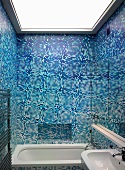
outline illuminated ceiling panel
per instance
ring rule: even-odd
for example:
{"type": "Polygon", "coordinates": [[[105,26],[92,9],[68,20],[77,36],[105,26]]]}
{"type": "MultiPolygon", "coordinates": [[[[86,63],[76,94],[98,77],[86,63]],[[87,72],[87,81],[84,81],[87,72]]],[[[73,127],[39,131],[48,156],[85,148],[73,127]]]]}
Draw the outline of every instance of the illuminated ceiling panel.
{"type": "Polygon", "coordinates": [[[18,26],[21,32],[30,31],[83,31],[93,31],[93,30],[100,22],[117,0],[2,0],[4,5],[5,3],[9,2],[10,4],[18,24],[18,26]]]}

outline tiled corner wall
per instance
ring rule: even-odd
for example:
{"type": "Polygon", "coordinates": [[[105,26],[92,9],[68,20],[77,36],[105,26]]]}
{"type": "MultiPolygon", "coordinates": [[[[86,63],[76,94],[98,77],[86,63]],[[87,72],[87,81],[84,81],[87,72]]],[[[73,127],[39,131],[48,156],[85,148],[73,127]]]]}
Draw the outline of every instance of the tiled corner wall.
{"type": "MultiPolygon", "coordinates": [[[[96,114],[99,116],[100,120],[96,121],[100,123],[116,133],[117,133],[125,137],[125,129],[124,131],[125,123],[125,1],[121,6],[115,13],[108,21],[98,33],[96,39],[96,56],[97,72],[96,74],[98,78],[96,81],[96,88],[97,86],[96,95],[97,93],[96,101],[94,109],[96,114]],[[108,36],[106,30],[108,29],[106,28],[110,28],[110,33],[108,36]]],[[[97,139],[101,138],[97,135],[94,137],[98,136],[97,139]]],[[[94,106],[94,102],[93,101],[92,106],[94,106]]]]}
{"type": "MultiPolygon", "coordinates": [[[[95,73],[94,65],[96,64],[94,60],[94,40],[91,36],[81,35],[18,35],[18,56],[17,60],[18,68],[18,94],[18,105],[20,112],[17,113],[17,119],[18,123],[17,134],[18,134],[17,139],[18,143],[57,143],[84,142],[88,142],[89,134],[89,130],[91,123],[91,81],[92,77],[95,73]],[[66,140],[61,138],[56,134],[58,140],[51,138],[53,132],[49,127],[54,124],[56,125],[63,124],[71,124],[71,129],[72,137],[71,135],[72,140],[66,140]],[[50,136],[48,140],[39,140],[38,135],[38,127],[39,123],[48,125],[50,136]]],[[[68,129],[63,129],[65,130],[60,132],[65,136],[65,134],[68,129]]],[[[44,139],[48,138],[45,135],[44,139]]]]}
{"type": "Polygon", "coordinates": [[[11,91],[11,131],[12,133],[11,142],[12,149],[13,151],[16,145],[16,112],[17,114],[16,107],[17,109],[16,100],[16,96],[17,78],[16,66],[17,48],[17,44],[16,35],[14,30],[3,8],[1,1],[0,2],[0,89],[10,89],[11,91]]]}

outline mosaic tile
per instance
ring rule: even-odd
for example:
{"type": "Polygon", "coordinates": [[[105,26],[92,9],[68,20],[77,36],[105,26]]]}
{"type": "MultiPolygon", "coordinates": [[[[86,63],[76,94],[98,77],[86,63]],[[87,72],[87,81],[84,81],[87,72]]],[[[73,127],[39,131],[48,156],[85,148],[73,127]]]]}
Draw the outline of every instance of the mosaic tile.
{"type": "MultiPolygon", "coordinates": [[[[82,142],[83,135],[86,143],[88,140],[88,128],[84,128],[84,134],[82,131],[83,125],[78,126],[78,122],[74,120],[77,114],[84,112],[85,115],[87,115],[87,111],[90,111],[90,98],[91,94],[90,87],[90,79],[92,75],[90,66],[94,65],[95,63],[91,56],[94,55],[91,47],[93,46],[94,42],[92,36],[80,35],[28,35],[18,35],[18,57],[17,61],[18,65],[18,75],[17,80],[18,88],[22,91],[26,91],[26,96],[23,98],[25,101],[22,113],[26,119],[28,121],[38,127],[38,121],[45,124],[74,124],[72,127],[72,140],[75,142],[82,142]],[[79,132],[77,135],[77,131],[79,132]]],[[[33,136],[26,130],[27,128],[26,126],[25,131],[24,137],[29,136],[33,136]]],[[[87,120],[83,122],[88,126],[91,122],[87,120]]],[[[18,98],[18,102],[19,108],[22,99],[18,98]]],[[[50,137],[54,135],[52,129],[50,132],[50,137]]],[[[51,139],[48,139],[48,142],[52,141],[51,139]]],[[[47,140],[41,140],[43,143],[47,140]]],[[[55,140],[56,139],[52,139],[54,144],[55,140]]],[[[23,119],[24,125],[26,121],[23,119]]],[[[36,136],[38,136],[38,132],[36,132],[36,136]]],[[[61,140],[57,139],[58,143],[61,140]]]]}
{"type": "Polygon", "coordinates": [[[13,151],[16,146],[16,120],[16,110],[17,106],[16,97],[17,82],[16,65],[17,47],[17,43],[16,36],[15,32],[4,9],[0,0],[0,88],[3,89],[10,89],[11,91],[11,132],[12,130],[11,145],[13,151]]]}
{"type": "MultiPolygon", "coordinates": [[[[34,112],[29,109],[26,114],[26,109],[22,111],[24,115],[27,115],[32,123],[37,127],[39,119],[43,123],[55,124],[62,123],[72,123],[72,142],[85,142],[89,141],[89,131],[91,123],[94,122],[94,115],[99,117],[98,123],[108,126],[107,122],[110,118],[111,123],[111,127],[115,130],[117,126],[113,126],[113,122],[117,122],[116,119],[121,119],[123,112],[123,97],[124,92],[122,84],[124,84],[124,80],[122,76],[124,72],[124,43],[123,24],[124,3],[120,8],[103,27],[96,36],[76,35],[18,35],[18,87],[21,91],[25,90],[27,94],[25,101],[26,105],[31,108],[34,107],[34,112]],[[117,27],[117,22],[114,20],[120,17],[121,23],[119,32],[115,31],[115,27],[117,27]],[[111,29],[111,33],[107,38],[106,29],[109,25],[111,29]],[[31,106],[31,102],[35,104],[31,106]]],[[[49,139],[41,142],[45,143],[48,142],[56,143],[56,140],[49,139]]],[[[62,142],[58,138],[57,142],[62,142]]],[[[29,133],[27,131],[24,136],[29,133]]],[[[50,134],[51,137],[52,132],[50,134]]]]}
{"type": "MultiPolygon", "coordinates": [[[[102,28],[98,33],[96,41],[96,53],[98,53],[97,58],[96,56],[97,66],[97,75],[101,75],[103,82],[106,86],[99,84],[103,87],[98,87],[97,91],[102,95],[98,95],[98,102],[95,97],[94,106],[94,110],[98,112],[99,118],[102,114],[106,113],[106,119],[104,125],[111,130],[118,134],[123,134],[124,137],[123,128],[121,133],[120,131],[120,123],[124,124],[125,120],[125,111],[124,113],[125,108],[124,106],[125,92],[124,85],[125,81],[124,77],[125,73],[124,71],[125,67],[125,31],[124,33],[125,25],[125,1],[118,10],[112,16],[102,28]],[[106,32],[106,28],[110,27],[111,32],[107,37],[106,32]],[[103,77],[105,76],[104,75],[107,71],[108,68],[108,76],[103,77]],[[104,108],[102,105],[103,102],[104,108]]],[[[101,141],[102,147],[107,145],[107,147],[109,146],[108,141],[106,144],[105,141],[107,139],[100,138],[103,136],[99,134],[95,134],[94,136],[96,140],[101,141]]],[[[101,121],[102,125],[104,121],[101,121]]],[[[100,120],[97,121],[100,122],[100,120]]]]}
{"type": "Polygon", "coordinates": [[[87,170],[89,169],[85,169],[86,166],[84,165],[84,169],[82,165],[80,166],[72,165],[66,166],[68,165],[63,166],[65,165],[62,165],[58,166],[60,165],[54,166],[53,165],[47,166],[35,166],[34,165],[25,167],[24,166],[20,167],[12,167],[12,170],[87,170]]]}

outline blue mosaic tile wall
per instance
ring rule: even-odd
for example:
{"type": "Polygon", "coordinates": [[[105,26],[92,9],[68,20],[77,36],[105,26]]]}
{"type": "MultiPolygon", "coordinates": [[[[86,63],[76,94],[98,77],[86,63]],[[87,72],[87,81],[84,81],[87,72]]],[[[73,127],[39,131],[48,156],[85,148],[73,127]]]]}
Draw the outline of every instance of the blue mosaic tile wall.
{"type": "MultiPolygon", "coordinates": [[[[17,139],[18,143],[52,143],[59,142],[57,143],[69,142],[88,142],[89,134],[89,130],[91,123],[91,81],[92,77],[95,73],[94,65],[96,64],[94,60],[94,41],[91,36],[81,35],[18,35],[18,56],[17,60],[18,70],[18,106],[20,111],[17,114],[18,127],[17,130],[17,139]],[[38,123],[44,123],[49,125],[54,124],[72,124],[71,128],[72,134],[72,141],[64,140],[58,138],[58,140],[51,139],[51,132],[50,134],[50,139],[46,140],[38,140],[38,123]]],[[[61,132],[63,136],[66,133],[61,132]]]]}
{"type": "Polygon", "coordinates": [[[95,113],[99,116],[100,120],[96,120],[98,122],[124,137],[125,131],[124,127],[125,119],[125,1],[121,6],[115,13],[108,21],[98,33],[96,37],[96,58],[97,70],[96,77],[97,75],[97,80],[95,80],[96,88],[95,92],[96,94],[96,100],[92,99],[93,101],[92,105],[95,113]],[[110,34],[107,36],[106,28],[110,28],[110,34]]]}
{"type": "Polygon", "coordinates": [[[6,14],[0,0],[0,88],[3,89],[10,89],[11,91],[11,122],[12,140],[11,144],[13,151],[16,145],[16,123],[16,107],[17,109],[16,100],[16,93],[17,81],[16,64],[17,48],[17,44],[16,35],[14,30],[6,14]]]}
{"type": "Polygon", "coordinates": [[[96,36],[76,35],[18,35],[18,58],[17,62],[18,66],[18,107],[20,111],[18,114],[18,131],[17,129],[18,138],[17,139],[19,143],[58,143],[69,142],[71,141],[55,140],[38,140],[38,124],[44,123],[48,124],[72,124],[72,142],[88,142],[90,125],[96,118],[98,122],[112,130],[118,133],[121,131],[119,122],[125,122],[124,103],[124,72],[125,64],[124,51],[125,45],[124,38],[125,34],[124,30],[124,14],[125,12],[123,3],[122,5],[103,27],[96,36]],[[107,37],[106,28],[110,26],[111,32],[107,37]]]}

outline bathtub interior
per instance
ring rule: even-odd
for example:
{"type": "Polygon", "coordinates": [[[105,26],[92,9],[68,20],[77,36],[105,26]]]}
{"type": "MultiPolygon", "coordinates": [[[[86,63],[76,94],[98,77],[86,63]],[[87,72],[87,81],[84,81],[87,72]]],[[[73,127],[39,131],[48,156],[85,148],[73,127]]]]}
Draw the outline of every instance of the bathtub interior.
{"type": "Polygon", "coordinates": [[[81,154],[83,151],[83,149],[70,149],[72,148],[66,149],[61,148],[56,149],[55,147],[55,149],[49,148],[51,149],[45,148],[38,148],[34,149],[30,148],[29,149],[25,149],[21,150],[21,151],[18,156],[17,158],[20,160],[25,161],[38,161],[55,160],[80,160],[81,158],[81,154]]]}

